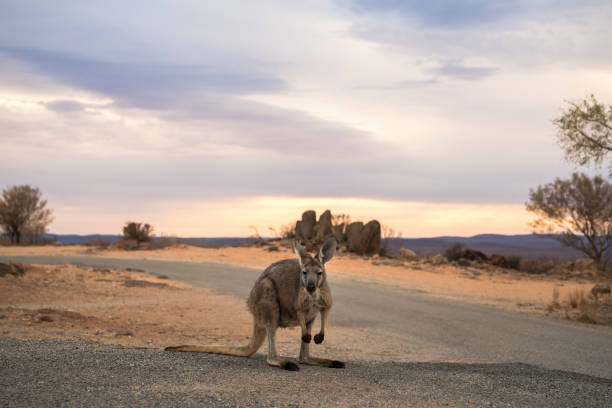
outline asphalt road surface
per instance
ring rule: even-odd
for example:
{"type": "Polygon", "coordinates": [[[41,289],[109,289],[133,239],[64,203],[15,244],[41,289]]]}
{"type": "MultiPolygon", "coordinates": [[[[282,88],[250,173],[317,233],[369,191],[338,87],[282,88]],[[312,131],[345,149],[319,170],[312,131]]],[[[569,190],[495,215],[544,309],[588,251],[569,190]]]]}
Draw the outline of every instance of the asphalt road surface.
{"type": "MultiPolygon", "coordinates": [[[[612,329],[501,311],[482,306],[439,299],[424,293],[377,284],[367,284],[333,277],[333,267],[329,273],[334,302],[329,331],[334,325],[372,329],[397,336],[416,351],[412,363],[377,363],[349,362],[346,370],[326,370],[310,367],[302,369],[295,385],[307,398],[311,394],[310,382],[303,383],[309,371],[316,372],[317,384],[322,378],[352,387],[355,396],[366,399],[378,393],[391,396],[387,403],[397,405],[408,394],[415,397],[405,403],[421,405],[427,403],[462,405],[528,405],[565,406],[606,405],[612,393],[612,329]]],[[[204,370],[229,365],[242,374],[219,372],[220,378],[264,377],[273,383],[282,370],[263,370],[264,361],[217,356],[165,353],[154,350],[131,349],[83,343],[76,353],[87,368],[93,351],[101,353],[97,365],[102,371],[90,375],[113,380],[109,390],[118,392],[138,380],[126,365],[133,357],[147,365],[150,358],[161,366],[151,372],[169,371],[160,377],[173,386],[173,395],[185,392],[195,398],[194,404],[207,402],[196,399],[217,395],[217,405],[251,405],[259,400],[229,389],[225,394],[206,381],[199,385],[217,390],[211,393],[199,393],[189,385],[179,387],[185,380],[182,369],[197,377],[204,370]]],[[[151,273],[164,274],[174,279],[246,299],[253,282],[262,270],[205,262],[115,259],[91,256],[57,257],[0,257],[0,261],[10,260],[29,263],[77,263],[94,266],[139,268],[151,273]]],[[[12,376],[31,365],[41,370],[40,375],[58,370],[65,376],[69,372],[60,367],[76,347],[70,341],[21,341],[4,339],[2,343],[2,359],[0,369],[2,388],[7,387],[7,375],[12,376]],[[42,343],[46,351],[37,358],[37,349],[42,343]],[[12,355],[22,356],[15,362],[12,355]]],[[[263,405],[291,405],[290,400],[268,389],[265,381],[257,387],[269,390],[261,394],[263,405]]],[[[19,384],[24,394],[41,387],[49,392],[55,389],[52,382],[38,384],[19,384]]],[[[318,399],[314,406],[352,401],[344,391],[337,391],[345,400],[318,399]]],[[[130,404],[139,401],[132,391],[124,400],[117,396],[117,404],[130,404]]],[[[291,394],[297,405],[311,404],[296,397],[295,390],[291,394]]],[[[155,387],[143,379],[143,387],[155,387]]],[[[103,388],[94,395],[106,395],[103,388]]],[[[383,405],[371,401],[362,405],[383,405]]],[[[108,393],[106,401],[113,400],[108,393]]]]}

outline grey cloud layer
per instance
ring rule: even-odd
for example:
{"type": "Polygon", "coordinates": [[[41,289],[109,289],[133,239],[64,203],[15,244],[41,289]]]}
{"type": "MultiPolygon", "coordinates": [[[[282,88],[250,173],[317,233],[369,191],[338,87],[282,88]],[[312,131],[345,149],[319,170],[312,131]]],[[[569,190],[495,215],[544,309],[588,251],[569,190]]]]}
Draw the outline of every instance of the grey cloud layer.
{"type": "Polygon", "coordinates": [[[164,108],[172,105],[172,101],[185,95],[204,91],[235,95],[253,92],[268,92],[281,90],[286,87],[283,81],[271,75],[257,74],[256,67],[229,67],[209,65],[191,65],[107,62],[102,60],[94,60],[64,53],[37,49],[0,49],[1,51],[28,64],[38,71],[50,76],[63,83],[96,92],[117,99],[119,103],[125,103],[144,108],[164,108]]]}
{"type": "Polygon", "coordinates": [[[502,19],[518,11],[522,2],[518,1],[503,1],[471,0],[467,1],[455,0],[432,0],[428,1],[410,0],[352,0],[352,5],[354,10],[367,13],[388,12],[394,12],[407,17],[413,17],[421,20],[424,25],[459,26],[470,24],[479,24],[502,19]]]}
{"type": "Polygon", "coordinates": [[[462,28],[466,26],[482,25],[496,22],[529,13],[544,13],[553,11],[578,9],[587,6],[607,4],[606,0],[586,0],[579,2],[568,0],[500,0],[496,1],[484,0],[432,0],[428,1],[412,0],[349,0],[348,3],[353,10],[362,13],[395,13],[402,16],[419,20],[424,26],[437,27],[453,27],[462,28]]]}
{"type": "MultiPolygon", "coordinates": [[[[132,110],[141,110],[163,123],[160,137],[168,139],[170,147],[146,145],[147,135],[132,135],[119,125],[103,127],[91,120],[90,106],[63,95],[43,105],[57,114],[54,123],[15,122],[8,115],[2,119],[2,147],[15,153],[13,158],[0,162],[0,185],[30,182],[64,195],[85,197],[90,200],[128,200],[136,198],[156,200],[203,199],[241,195],[352,196],[409,200],[521,202],[534,182],[535,170],[542,183],[561,173],[562,165],[532,164],[523,172],[517,171],[517,163],[537,163],[540,158],[536,151],[506,158],[501,151],[492,163],[483,162],[483,152],[474,147],[442,156],[435,151],[426,158],[410,151],[419,134],[410,134],[395,144],[379,142],[374,135],[345,124],[322,119],[296,110],[280,108],[246,100],[243,96],[254,93],[281,93],[292,90],[281,74],[283,63],[263,54],[260,60],[246,54],[262,54],[275,47],[279,38],[271,35],[260,49],[251,44],[253,31],[243,33],[237,25],[218,31],[187,35],[208,24],[224,25],[200,11],[202,23],[179,7],[171,7],[174,19],[165,25],[165,15],[147,3],[139,5],[151,27],[131,26],[123,21],[139,7],[118,3],[102,12],[83,2],[36,5],[33,1],[26,7],[16,3],[0,5],[0,52],[27,65],[39,75],[68,86],[112,99],[114,104],[104,107],[113,113],[129,116],[132,110]],[[117,149],[112,157],[99,157],[70,147],[79,144],[105,147],[105,143],[117,149]],[[193,41],[185,42],[183,36],[174,40],[167,34],[182,34],[181,17],[190,24],[184,35],[193,41]],[[131,145],[124,140],[138,136],[143,140],[131,145]],[[35,158],[23,164],[19,157],[35,158]]],[[[387,87],[378,83],[361,87],[384,90],[441,87],[446,79],[479,80],[503,71],[503,67],[467,63],[467,56],[481,56],[494,47],[507,51],[472,28],[510,19],[524,3],[462,2],[358,2],[356,9],[367,19],[356,23],[353,33],[363,38],[417,49],[429,58],[423,68],[426,79],[398,81],[398,77],[387,87]],[[383,28],[388,22],[378,15],[394,11],[406,20],[383,28]],[[421,24],[416,31],[407,21],[416,15],[421,24]]],[[[414,98],[425,95],[418,103],[461,105],[443,100],[446,94],[415,94],[414,98]]],[[[224,12],[228,15],[240,14],[241,8],[224,12]]],[[[280,22],[287,15],[266,17],[280,22]]],[[[295,22],[300,21],[300,13],[294,13],[295,22]]],[[[255,21],[266,16],[248,16],[255,21]]],[[[10,80],[20,80],[18,71],[10,80]]],[[[367,108],[357,114],[368,116],[367,108]]]]}
{"type": "Polygon", "coordinates": [[[461,63],[454,66],[441,66],[438,72],[428,72],[458,79],[477,79],[492,75],[508,66],[525,67],[558,63],[579,65],[590,64],[612,64],[612,53],[602,54],[602,50],[607,48],[612,29],[608,22],[612,14],[612,5],[607,0],[567,1],[534,1],[528,0],[502,1],[440,0],[428,2],[383,0],[354,0],[345,2],[357,17],[352,29],[353,36],[399,48],[434,64],[450,59],[461,63]],[[460,61],[469,59],[488,60],[488,65],[481,67],[466,67],[460,61]]]}

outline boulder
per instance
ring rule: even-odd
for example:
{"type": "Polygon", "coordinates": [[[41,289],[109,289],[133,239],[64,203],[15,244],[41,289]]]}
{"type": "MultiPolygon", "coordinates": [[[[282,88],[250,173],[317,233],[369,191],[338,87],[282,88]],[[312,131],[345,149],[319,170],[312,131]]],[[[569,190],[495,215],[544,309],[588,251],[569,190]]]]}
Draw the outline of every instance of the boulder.
{"type": "Polygon", "coordinates": [[[329,238],[333,235],[332,230],[332,216],[330,210],[326,210],[320,217],[318,222],[314,228],[314,237],[317,242],[320,243],[324,242],[327,238],[329,238]]]}
{"type": "Polygon", "coordinates": [[[314,230],[316,223],[316,212],[312,210],[307,210],[302,215],[302,219],[296,223],[296,235],[303,241],[309,241],[314,235],[314,230]]]}
{"type": "Polygon", "coordinates": [[[309,251],[317,250],[320,245],[328,239],[333,237],[340,245],[339,249],[345,247],[350,251],[362,255],[372,255],[380,252],[381,236],[381,227],[379,222],[375,220],[370,221],[365,225],[361,222],[354,222],[348,225],[342,224],[334,226],[332,223],[333,218],[330,210],[323,211],[317,223],[316,218],[316,213],[312,210],[307,210],[302,215],[301,220],[297,221],[295,225],[295,237],[297,241],[309,251]]]}
{"type": "Polygon", "coordinates": [[[380,252],[381,234],[381,226],[379,222],[375,220],[372,220],[365,225],[361,233],[361,243],[363,250],[363,254],[371,255],[376,254],[380,252]]]}
{"type": "Polygon", "coordinates": [[[380,223],[376,220],[372,220],[365,225],[361,222],[354,222],[348,225],[346,232],[346,240],[349,251],[362,255],[366,254],[371,255],[376,254],[380,252],[381,231],[380,223]]]}
{"type": "Polygon", "coordinates": [[[417,254],[413,251],[409,249],[403,248],[401,248],[399,253],[400,259],[410,261],[414,261],[418,260],[418,258],[417,254]]]}
{"type": "Polygon", "coordinates": [[[442,265],[447,263],[447,258],[441,254],[436,254],[430,260],[433,265],[442,265]]]}
{"type": "Polygon", "coordinates": [[[17,263],[10,262],[8,263],[0,263],[0,277],[4,277],[8,274],[18,277],[23,276],[25,272],[25,268],[24,265],[17,263]]]}
{"type": "Polygon", "coordinates": [[[352,222],[347,226],[346,231],[346,235],[347,247],[351,252],[355,252],[359,253],[360,247],[361,233],[365,225],[361,222],[352,222]]]}
{"type": "Polygon", "coordinates": [[[332,233],[333,235],[336,239],[338,243],[341,243],[345,241],[344,236],[344,229],[345,225],[346,224],[342,223],[341,224],[334,226],[332,226],[332,233]]]}

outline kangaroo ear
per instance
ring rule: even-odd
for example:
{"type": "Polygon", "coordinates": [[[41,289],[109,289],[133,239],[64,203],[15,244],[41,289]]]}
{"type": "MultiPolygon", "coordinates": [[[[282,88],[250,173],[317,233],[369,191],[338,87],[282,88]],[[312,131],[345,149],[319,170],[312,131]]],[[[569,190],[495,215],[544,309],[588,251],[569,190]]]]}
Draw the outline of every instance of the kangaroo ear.
{"type": "Polygon", "coordinates": [[[293,248],[294,251],[297,256],[300,266],[301,268],[303,265],[302,258],[307,257],[309,256],[306,250],[300,245],[298,241],[294,241],[293,248]]]}
{"type": "Polygon", "coordinates": [[[337,243],[335,238],[329,238],[322,246],[318,254],[318,257],[321,263],[324,264],[328,262],[333,256],[335,252],[337,243]]]}

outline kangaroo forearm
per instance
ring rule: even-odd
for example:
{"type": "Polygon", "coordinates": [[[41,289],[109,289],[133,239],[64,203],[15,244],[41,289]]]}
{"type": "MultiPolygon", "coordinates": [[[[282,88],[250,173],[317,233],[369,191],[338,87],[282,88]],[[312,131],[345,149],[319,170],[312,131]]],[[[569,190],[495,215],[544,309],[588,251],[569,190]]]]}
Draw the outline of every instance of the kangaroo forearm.
{"type": "Polygon", "coordinates": [[[306,322],[305,315],[302,310],[298,310],[297,312],[298,322],[301,328],[302,336],[302,341],[306,343],[310,343],[311,337],[310,330],[306,322]]]}
{"type": "Polygon", "coordinates": [[[329,314],[329,308],[327,308],[322,310],[321,311],[321,318],[320,329],[320,333],[324,333],[327,321],[329,314]]]}

